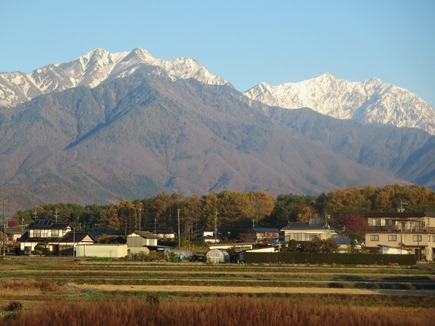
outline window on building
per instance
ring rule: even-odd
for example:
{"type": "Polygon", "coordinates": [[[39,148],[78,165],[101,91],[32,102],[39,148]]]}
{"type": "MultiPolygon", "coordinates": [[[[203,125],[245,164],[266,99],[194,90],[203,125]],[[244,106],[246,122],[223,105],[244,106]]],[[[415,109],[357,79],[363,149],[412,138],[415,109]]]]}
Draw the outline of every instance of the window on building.
{"type": "Polygon", "coordinates": [[[388,241],[397,241],[397,235],[388,235],[388,241]]]}
{"type": "Polygon", "coordinates": [[[370,235],[370,240],[373,241],[379,241],[379,235],[370,235]]]}
{"type": "Polygon", "coordinates": [[[41,230],[33,230],[33,237],[36,238],[40,238],[41,236],[41,230]]]}
{"type": "Polygon", "coordinates": [[[60,230],[57,230],[55,229],[51,231],[51,236],[56,237],[60,236],[60,230]]]}
{"type": "Polygon", "coordinates": [[[413,242],[421,242],[422,240],[422,235],[413,235],[413,242]]]}

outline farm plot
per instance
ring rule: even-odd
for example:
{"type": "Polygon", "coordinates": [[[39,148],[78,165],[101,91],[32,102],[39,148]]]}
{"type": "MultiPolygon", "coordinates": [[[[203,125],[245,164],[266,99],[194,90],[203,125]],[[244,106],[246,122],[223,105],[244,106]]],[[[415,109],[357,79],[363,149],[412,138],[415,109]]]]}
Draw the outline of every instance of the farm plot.
{"type": "Polygon", "coordinates": [[[215,265],[200,263],[188,263],[101,261],[83,260],[53,257],[16,257],[0,260],[0,276],[2,280],[0,287],[0,304],[6,306],[12,302],[18,302],[28,311],[55,302],[76,302],[136,299],[140,300],[149,299],[165,302],[179,301],[202,302],[224,297],[248,297],[268,300],[280,298],[291,301],[316,299],[331,305],[343,305],[379,307],[401,307],[401,309],[417,309],[422,313],[434,314],[435,292],[435,265],[422,265],[413,267],[393,266],[366,266],[360,267],[276,265],[254,265],[232,264],[215,265]]]}

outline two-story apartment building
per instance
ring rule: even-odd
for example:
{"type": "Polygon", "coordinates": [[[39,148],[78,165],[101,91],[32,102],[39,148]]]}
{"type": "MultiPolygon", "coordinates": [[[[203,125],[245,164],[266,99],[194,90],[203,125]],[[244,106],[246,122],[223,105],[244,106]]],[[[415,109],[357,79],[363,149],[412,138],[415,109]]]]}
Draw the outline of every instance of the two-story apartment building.
{"type": "Polygon", "coordinates": [[[433,262],[435,253],[435,213],[391,212],[367,213],[365,215],[369,226],[365,236],[365,242],[366,248],[373,248],[387,247],[407,250],[412,253],[417,254],[419,259],[425,259],[433,262]]]}

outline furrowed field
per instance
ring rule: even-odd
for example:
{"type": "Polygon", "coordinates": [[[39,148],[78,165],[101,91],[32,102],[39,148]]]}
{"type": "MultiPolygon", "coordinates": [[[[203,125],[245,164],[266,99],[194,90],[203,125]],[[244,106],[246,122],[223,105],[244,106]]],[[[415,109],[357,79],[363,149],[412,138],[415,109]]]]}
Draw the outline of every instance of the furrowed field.
{"type": "Polygon", "coordinates": [[[311,325],[433,325],[435,318],[435,267],[432,263],[413,266],[366,266],[360,267],[326,266],[229,264],[215,265],[200,263],[170,263],[105,261],[52,257],[7,257],[0,261],[1,284],[0,288],[1,322],[7,325],[211,325],[288,325],[292,324],[311,325]]]}

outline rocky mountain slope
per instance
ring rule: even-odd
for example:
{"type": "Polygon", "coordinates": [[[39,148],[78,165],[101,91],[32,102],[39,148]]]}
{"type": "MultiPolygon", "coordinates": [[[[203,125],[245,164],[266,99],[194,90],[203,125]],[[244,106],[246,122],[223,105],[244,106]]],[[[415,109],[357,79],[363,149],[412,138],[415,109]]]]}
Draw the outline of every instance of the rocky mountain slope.
{"type": "Polygon", "coordinates": [[[289,110],[256,101],[239,92],[226,81],[210,73],[196,61],[189,59],[162,60],[154,58],[145,51],[136,49],[130,52],[114,54],[101,50],[96,50],[70,63],[47,66],[20,78],[2,74],[1,78],[20,82],[6,89],[16,95],[3,97],[7,105],[0,108],[0,196],[16,207],[27,208],[43,203],[70,202],[85,204],[114,202],[121,197],[132,199],[148,197],[163,191],[190,194],[200,194],[228,189],[236,191],[262,189],[274,195],[285,193],[317,194],[343,187],[413,182],[435,188],[434,137],[422,130],[332,118],[308,108],[289,110]]]}
{"type": "MultiPolygon", "coordinates": [[[[292,111],[270,108],[259,103],[253,103],[230,86],[205,85],[193,79],[173,81],[165,76],[147,76],[137,73],[90,89],[86,87],[79,87],[61,92],[40,96],[15,108],[4,110],[1,117],[2,124],[0,143],[0,196],[15,199],[20,207],[46,202],[102,203],[123,198],[143,198],[162,191],[198,194],[229,189],[237,191],[263,189],[275,195],[282,193],[318,193],[336,188],[371,184],[382,185],[403,181],[390,173],[363,165],[304,135],[298,128],[305,123],[312,123],[323,116],[308,110],[292,111]],[[296,129],[287,123],[305,111],[309,112],[306,119],[302,119],[296,129]]],[[[331,127],[334,133],[345,133],[350,122],[330,119],[338,124],[331,127]]],[[[419,143],[424,143],[423,135],[419,143]]]]}
{"type": "Polygon", "coordinates": [[[422,129],[431,134],[435,134],[435,109],[416,95],[407,90],[374,78],[363,82],[353,82],[337,79],[329,74],[324,74],[319,77],[298,83],[287,83],[276,86],[271,86],[265,83],[261,83],[244,93],[248,97],[262,102],[268,105],[291,109],[308,107],[322,114],[339,119],[350,119],[367,124],[372,123],[377,123],[391,125],[399,127],[409,127],[422,129]]]}
{"type": "Polygon", "coordinates": [[[0,73],[0,106],[15,106],[37,96],[57,91],[61,91],[79,86],[94,88],[103,82],[125,77],[139,71],[145,74],[166,75],[172,80],[194,78],[202,83],[220,85],[229,84],[224,79],[212,74],[194,59],[184,58],[179,58],[168,61],[153,57],[148,51],[141,49],[135,49],[129,52],[111,53],[102,49],[96,49],[70,62],[58,64],[51,64],[35,70],[30,73],[13,72],[0,73]]]}

